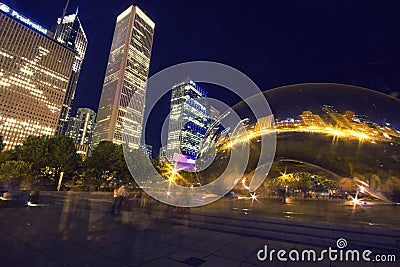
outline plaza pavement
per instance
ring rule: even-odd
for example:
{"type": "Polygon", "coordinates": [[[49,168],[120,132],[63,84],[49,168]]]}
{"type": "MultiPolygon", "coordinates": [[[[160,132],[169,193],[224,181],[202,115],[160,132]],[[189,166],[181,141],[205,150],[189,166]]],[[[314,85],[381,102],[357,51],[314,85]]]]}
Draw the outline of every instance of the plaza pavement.
{"type": "MultiPolygon", "coordinates": [[[[243,221],[242,231],[232,227],[229,222],[233,219],[217,223],[213,217],[201,213],[193,214],[188,210],[178,210],[162,205],[151,203],[145,208],[138,207],[131,205],[130,209],[122,211],[120,215],[114,216],[109,213],[112,202],[112,193],[92,194],[90,198],[83,194],[59,192],[51,192],[40,195],[40,207],[25,207],[21,201],[1,201],[0,206],[0,266],[171,266],[245,266],[356,266],[400,266],[396,263],[380,263],[372,262],[352,263],[323,261],[314,263],[306,262],[299,263],[274,261],[270,262],[260,262],[255,254],[267,244],[270,249],[284,249],[288,251],[292,249],[315,249],[319,251],[328,247],[319,245],[314,246],[308,242],[285,242],[283,232],[276,236],[263,230],[259,231],[247,231],[252,220],[250,218],[243,221]]],[[[304,232],[305,237],[311,235],[304,232]]]]}

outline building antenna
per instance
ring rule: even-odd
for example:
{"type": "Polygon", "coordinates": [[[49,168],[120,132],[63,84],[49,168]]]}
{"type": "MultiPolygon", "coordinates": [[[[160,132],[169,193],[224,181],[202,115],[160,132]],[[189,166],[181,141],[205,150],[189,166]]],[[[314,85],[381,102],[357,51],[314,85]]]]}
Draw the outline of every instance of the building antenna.
{"type": "Polygon", "coordinates": [[[61,27],[65,16],[67,11],[70,0],[67,0],[66,4],[63,10],[62,16],[60,22],[61,23],[58,23],[56,30],[55,39],[57,39],[60,31],[61,31],[61,27]]]}
{"type": "Polygon", "coordinates": [[[61,23],[62,23],[67,11],[67,10],[70,0],[67,0],[66,4],[63,10],[63,13],[61,19],[61,23]]]}

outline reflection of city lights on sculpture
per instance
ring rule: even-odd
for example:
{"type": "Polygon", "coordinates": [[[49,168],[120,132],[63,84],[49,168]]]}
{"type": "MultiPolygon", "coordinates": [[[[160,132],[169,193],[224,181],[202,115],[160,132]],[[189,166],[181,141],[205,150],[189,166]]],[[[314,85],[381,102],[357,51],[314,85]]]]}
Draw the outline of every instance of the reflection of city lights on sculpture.
{"type": "Polygon", "coordinates": [[[360,193],[368,194],[373,197],[379,199],[383,201],[392,203],[392,201],[391,201],[380,192],[377,191],[371,188],[370,188],[369,184],[363,181],[357,180],[356,179],[356,183],[359,189],[360,193]]]}
{"type": "Polygon", "coordinates": [[[283,180],[285,180],[287,178],[286,169],[285,170],[283,173],[281,171],[280,173],[283,180]]]}
{"type": "MultiPolygon", "coordinates": [[[[344,129],[328,127],[312,126],[308,126],[300,125],[294,128],[276,127],[276,133],[295,132],[302,132],[320,134],[331,136],[333,137],[334,141],[336,141],[342,138],[358,140],[360,142],[367,140],[374,144],[378,141],[379,142],[386,142],[392,139],[386,132],[380,131],[373,131],[371,130],[366,132],[348,129],[344,129]]],[[[228,141],[224,139],[225,145],[220,147],[219,151],[232,148],[234,146],[260,138],[261,136],[270,134],[274,131],[270,131],[255,129],[236,135],[235,135],[228,141]]]]}
{"type": "Polygon", "coordinates": [[[223,139],[219,141],[220,146],[219,149],[221,151],[226,149],[230,149],[237,145],[247,143],[264,136],[271,134],[275,132],[279,134],[282,133],[299,132],[332,136],[334,141],[338,141],[340,139],[357,140],[361,143],[367,140],[374,144],[378,142],[388,142],[393,140],[393,137],[400,138],[400,132],[390,126],[384,125],[386,126],[371,126],[367,123],[355,121],[346,118],[346,116],[336,111],[329,107],[325,107],[322,109],[336,119],[335,120],[334,126],[322,120],[321,116],[314,114],[310,111],[305,111],[300,116],[302,120],[284,120],[275,122],[275,129],[267,127],[254,127],[251,130],[249,126],[246,131],[235,134],[228,139],[223,139]]]}
{"type": "Polygon", "coordinates": [[[250,190],[250,188],[247,184],[246,186],[246,180],[248,179],[244,178],[243,177],[242,183],[243,187],[247,190],[250,190]]]}
{"type": "Polygon", "coordinates": [[[360,192],[361,193],[365,193],[365,190],[363,186],[359,186],[360,192]]]}
{"type": "Polygon", "coordinates": [[[284,132],[304,132],[313,133],[324,134],[332,136],[336,139],[340,138],[356,139],[360,141],[366,140],[370,140],[383,141],[378,136],[374,137],[371,133],[371,136],[365,133],[365,132],[346,129],[333,128],[329,127],[307,126],[301,126],[298,128],[284,129],[277,129],[277,133],[284,132]]]}
{"type": "MultiPolygon", "coordinates": [[[[245,179],[239,179],[240,187],[243,191],[252,188],[253,178],[249,175],[259,170],[252,168],[259,159],[265,159],[259,154],[267,148],[260,143],[276,135],[277,139],[277,146],[271,173],[266,172],[267,182],[282,195],[291,195],[292,187],[303,187],[297,191],[311,197],[316,196],[339,198],[346,196],[353,206],[373,206],[373,199],[396,204],[400,196],[398,188],[399,171],[398,166],[399,159],[400,131],[399,120],[394,114],[398,114],[399,101],[367,89],[336,85],[298,85],[267,91],[262,94],[273,105],[274,116],[255,119],[247,109],[245,103],[240,103],[233,108],[243,113],[241,117],[249,119],[236,125],[241,127],[230,128],[223,132],[210,132],[208,138],[214,142],[208,149],[216,154],[214,166],[225,166],[236,150],[248,147],[252,156],[245,179]],[[367,184],[357,183],[357,178],[371,182],[371,187],[367,184]],[[306,175],[296,176],[297,171],[306,175]],[[375,105],[370,105],[372,98],[375,105]],[[336,106],[337,110],[332,105],[336,106]]],[[[252,200],[253,190],[238,199],[252,200]]],[[[208,173],[204,172],[201,176],[207,177],[208,173]]],[[[220,120],[221,125],[226,121],[220,120]]]]}

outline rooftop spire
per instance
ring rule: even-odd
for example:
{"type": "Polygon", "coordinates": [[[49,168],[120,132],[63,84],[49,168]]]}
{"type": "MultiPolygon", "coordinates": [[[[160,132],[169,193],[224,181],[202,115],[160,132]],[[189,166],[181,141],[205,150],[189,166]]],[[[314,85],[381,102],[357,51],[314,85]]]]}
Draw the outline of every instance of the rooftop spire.
{"type": "Polygon", "coordinates": [[[70,0],[67,0],[66,4],[63,10],[62,16],[60,22],[60,24],[59,22],[56,29],[56,33],[54,38],[57,39],[60,31],[61,30],[61,26],[63,23],[64,18],[66,14],[70,0]]]}
{"type": "Polygon", "coordinates": [[[66,14],[70,0],[67,0],[66,4],[63,10],[62,18],[60,19],[62,19],[61,22],[62,22],[66,14]]]}

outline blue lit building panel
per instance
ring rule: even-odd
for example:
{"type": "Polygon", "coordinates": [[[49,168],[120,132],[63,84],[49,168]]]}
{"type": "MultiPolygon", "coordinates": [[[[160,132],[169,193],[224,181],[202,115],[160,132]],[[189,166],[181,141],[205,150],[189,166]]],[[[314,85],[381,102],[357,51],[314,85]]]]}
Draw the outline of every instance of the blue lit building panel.
{"type": "Polygon", "coordinates": [[[186,80],[173,86],[171,100],[171,111],[169,121],[169,125],[167,149],[166,157],[172,162],[174,154],[181,154],[195,158],[197,154],[200,144],[210,124],[210,109],[206,100],[207,92],[190,79],[186,80]]]}

